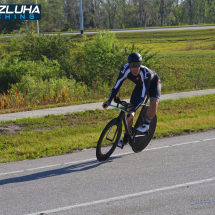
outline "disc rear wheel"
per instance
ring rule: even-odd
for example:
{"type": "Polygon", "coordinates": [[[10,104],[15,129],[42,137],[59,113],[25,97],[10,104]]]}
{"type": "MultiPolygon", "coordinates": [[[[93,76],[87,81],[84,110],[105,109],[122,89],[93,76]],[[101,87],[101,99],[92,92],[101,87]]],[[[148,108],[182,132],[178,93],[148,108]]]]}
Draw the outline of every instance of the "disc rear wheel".
{"type": "Polygon", "coordinates": [[[136,153],[140,152],[148,145],[152,138],[154,134],[156,128],[157,120],[157,116],[155,115],[152,119],[150,123],[149,130],[147,134],[142,133],[138,131],[136,133],[134,141],[132,145],[132,150],[136,153]]]}

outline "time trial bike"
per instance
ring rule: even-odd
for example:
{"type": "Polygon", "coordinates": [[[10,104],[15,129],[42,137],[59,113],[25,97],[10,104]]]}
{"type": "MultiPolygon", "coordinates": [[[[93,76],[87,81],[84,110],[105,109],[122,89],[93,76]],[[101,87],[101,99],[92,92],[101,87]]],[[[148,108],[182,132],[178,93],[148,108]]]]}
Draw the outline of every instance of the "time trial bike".
{"type": "Polygon", "coordinates": [[[137,120],[134,126],[130,131],[128,127],[126,114],[132,106],[125,101],[121,101],[118,97],[113,99],[117,105],[109,105],[111,106],[120,110],[121,110],[118,117],[111,120],[106,126],[102,132],[98,141],[96,151],[96,156],[99,161],[104,161],[109,158],[114,151],[120,139],[122,132],[122,123],[124,124],[125,130],[126,135],[128,139],[128,142],[132,149],[135,153],[140,152],[148,145],[152,138],[154,134],[156,128],[157,120],[156,114],[152,119],[150,123],[149,129],[147,133],[143,133],[135,130],[144,123],[146,118],[149,105],[146,105],[149,97],[147,93],[140,112],[137,120]]]}

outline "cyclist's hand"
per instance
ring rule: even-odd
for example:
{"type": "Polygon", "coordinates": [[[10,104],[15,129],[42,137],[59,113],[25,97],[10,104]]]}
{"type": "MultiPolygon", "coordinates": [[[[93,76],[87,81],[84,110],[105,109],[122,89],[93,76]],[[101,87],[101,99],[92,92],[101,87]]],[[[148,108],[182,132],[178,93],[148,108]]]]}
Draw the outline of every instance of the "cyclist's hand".
{"type": "Polygon", "coordinates": [[[106,109],[110,104],[110,102],[109,101],[105,101],[102,106],[102,107],[106,109]]]}

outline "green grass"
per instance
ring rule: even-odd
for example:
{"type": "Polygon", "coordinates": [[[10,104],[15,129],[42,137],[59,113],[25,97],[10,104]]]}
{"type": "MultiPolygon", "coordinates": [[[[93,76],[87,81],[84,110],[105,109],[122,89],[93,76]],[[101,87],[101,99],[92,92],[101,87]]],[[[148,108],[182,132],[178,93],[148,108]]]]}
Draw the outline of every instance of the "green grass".
{"type": "Polygon", "coordinates": [[[165,93],[178,92],[192,90],[211,88],[215,88],[215,75],[214,71],[215,63],[215,50],[203,50],[199,51],[192,51],[170,52],[166,52],[162,54],[162,58],[158,64],[157,63],[158,69],[158,73],[161,79],[162,83],[162,92],[165,93]]]}
{"type": "MultiPolygon", "coordinates": [[[[107,122],[118,115],[119,111],[111,109],[109,110],[101,110],[89,111],[57,116],[53,115],[37,118],[18,119],[14,121],[2,122],[0,124],[0,129],[1,133],[0,140],[0,162],[19,161],[17,160],[32,159],[68,153],[75,152],[73,151],[96,147],[97,142],[100,135],[107,122]]],[[[200,96],[189,98],[183,98],[175,100],[168,100],[160,102],[157,115],[158,117],[158,123],[154,138],[158,138],[187,133],[192,132],[202,131],[215,128],[215,109],[214,105],[215,101],[215,94],[200,96]]]]}
{"type": "MultiPolygon", "coordinates": [[[[198,30],[187,30],[165,31],[141,32],[139,32],[115,33],[118,40],[120,44],[125,44],[130,45],[134,43],[139,47],[143,49],[151,49],[155,52],[160,51],[158,52],[169,51],[179,51],[202,50],[215,50],[215,29],[200,29],[198,30]]],[[[66,35],[76,42],[81,43],[82,39],[82,35],[74,35],[70,36],[66,35]]],[[[86,34],[89,41],[96,35],[94,34],[86,34]]]]}
{"type": "Polygon", "coordinates": [[[205,29],[203,30],[189,30],[167,31],[146,32],[124,33],[120,33],[116,34],[117,38],[120,43],[132,44],[133,43],[144,49],[151,49],[154,51],[168,51],[201,50],[210,50],[215,48],[215,29],[205,29]]]}

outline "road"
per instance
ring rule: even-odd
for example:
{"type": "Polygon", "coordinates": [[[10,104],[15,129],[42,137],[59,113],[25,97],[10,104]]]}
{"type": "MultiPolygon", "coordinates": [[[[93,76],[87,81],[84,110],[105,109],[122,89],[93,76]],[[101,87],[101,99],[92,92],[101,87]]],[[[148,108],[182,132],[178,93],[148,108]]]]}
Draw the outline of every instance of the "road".
{"type": "MultiPolygon", "coordinates": [[[[111,31],[115,33],[119,33],[136,32],[146,32],[161,31],[165,31],[182,30],[193,30],[210,29],[214,29],[215,27],[215,25],[211,25],[207,26],[198,26],[180,27],[175,27],[157,28],[148,28],[142,29],[124,30],[110,30],[112,29],[108,30],[111,31]]],[[[81,33],[79,32],[66,32],[64,33],[60,33],[62,35],[76,35],[81,33]]],[[[84,34],[93,34],[98,33],[98,31],[84,31],[84,34]]],[[[41,33],[39,34],[50,35],[58,35],[59,33],[41,33]]],[[[21,35],[5,35],[5,37],[16,37],[21,35]]]]}
{"type": "Polygon", "coordinates": [[[67,214],[94,215],[112,215],[151,214],[156,215],[165,214],[187,214],[203,215],[215,214],[215,129],[211,131],[167,138],[152,140],[148,147],[142,152],[136,154],[132,152],[130,147],[126,145],[123,150],[117,148],[112,157],[106,162],[101,163],[96,160],[95,155],[95,149],[85,150],[77,153],[33,160],[28,160],[19,162],[2,164],[0,166],[0,215],[55,214],[63,215],[67,214]]]}
{"type": "MultiPolygon", "coordinates": [[[[167,31],[184,30],[193,30],[210,29],[214,29],[215,27],[215,25],[212,25],[208,26],[197,26],[181,27],[174,27],[158,28],[139,29],[127,30],[108,30],[113,32],[115,33],[119,33],[136,32],[145,32],[162,31],[167,31]]],[[[89,31],[84,31],[84,34],[98,33],[97,31],[87,32],[89,31]]],[[[63,35],[76,34],[78,33],[70,33],[66,32],[68,33],[60,33],[63,35]]]]}

